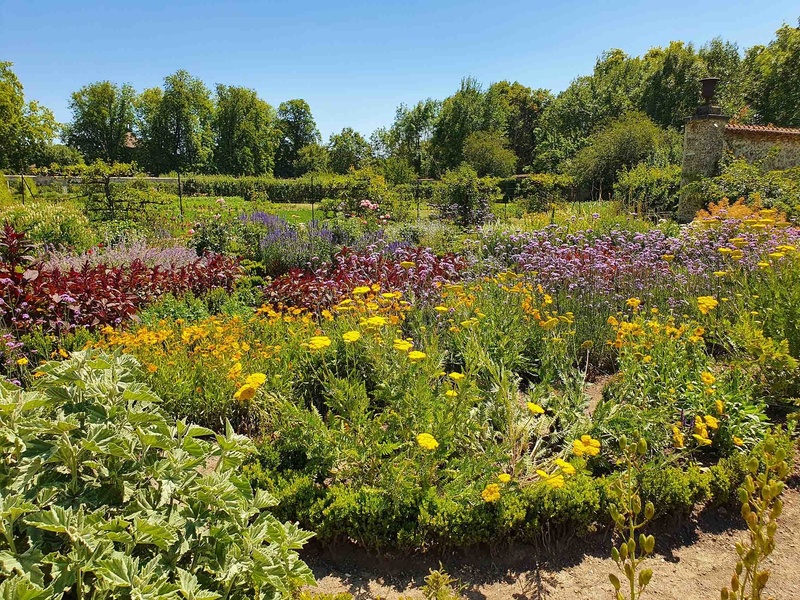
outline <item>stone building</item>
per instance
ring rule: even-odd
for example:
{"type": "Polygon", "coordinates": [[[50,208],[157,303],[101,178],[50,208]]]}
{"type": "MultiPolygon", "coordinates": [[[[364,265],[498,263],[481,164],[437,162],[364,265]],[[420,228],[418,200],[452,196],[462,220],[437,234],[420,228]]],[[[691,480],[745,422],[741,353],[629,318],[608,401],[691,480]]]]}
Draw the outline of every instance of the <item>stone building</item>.
{"type": "MultiPolygon", "coordinates": [[[[703,178],[718,175],[720,162],[726,153],[753,163],[759,163],[764,171],[788,169],[800,165],[800,128],[795,128],[729,123],[730,118],[722,113],[721,108],[713,105],[712,98],[717,78],[702,79],[705,103],[698,108],[693,116],[687,117],[685,124],[681,187],[703,178]]],[[[697,211],[704,207],[703,200],[682,193],[678,209],[678,220],[690,221],[697,211]]]]}

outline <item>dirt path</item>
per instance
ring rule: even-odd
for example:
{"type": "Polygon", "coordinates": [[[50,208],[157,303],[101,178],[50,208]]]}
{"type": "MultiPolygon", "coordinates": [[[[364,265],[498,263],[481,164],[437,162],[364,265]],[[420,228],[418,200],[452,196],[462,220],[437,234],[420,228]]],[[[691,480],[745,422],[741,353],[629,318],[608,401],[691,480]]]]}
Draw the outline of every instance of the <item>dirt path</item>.
{"type": "MultiPolygon", "coordinates": [[[[615,570],[615,564],[607,557],[610,541],[608,537],[599,535],[587,540],[572,540],[561,547],[545,551],[522,547],[484,552],[466,556],[425,557],[394,559],[385,557],[378,558],[352,549],[336,548],[305,557],[317,576],[319,592],[350,592],[359,600],[371,600],[377,597],[394,600],[403,594],[422,599],[422,594],[411,590],[422,583],[430,568],[438,568],[440,562],[450,575],[460,580],[465,587],[462,595],[470,600],[597,600],[614,598],[607,574],[615,570]]],[[[723,511],[700,515],[657,534],[656,556],[648,563],[655,573],[645,597],[662,600],[718,600],[720,588],[729,582],[735,562],[734,543],[744,537],[740,516],[723,511]]],[[[797,557],[800,546],[800,491],[794,486],[784,493],[785,505],[777,536],[777,547],[768,564],[772,574],[767,591],[776,600],[800,600],[800,562],[797,557]]]]}

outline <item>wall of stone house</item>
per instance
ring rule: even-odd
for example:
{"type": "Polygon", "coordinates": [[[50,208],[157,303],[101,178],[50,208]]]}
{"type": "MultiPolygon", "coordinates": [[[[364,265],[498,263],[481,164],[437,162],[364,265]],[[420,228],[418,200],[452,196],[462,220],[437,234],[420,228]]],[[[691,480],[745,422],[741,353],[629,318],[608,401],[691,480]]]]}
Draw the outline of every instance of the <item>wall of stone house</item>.
{"type": "MultiPolygon", "coordinates": [[[[724,143],[725,127],[729,118],[719,113],[686,118],[684,138],[681,187],[703,178],[712,177],[718,174],[719,164],[724,152],[724,143]]],[[[693,195],[682,192],[680,197],[676,216],[678,220],[686,222],[691,221],[697,211],[704,207],[702,201],[693,195]]]]}
{"type": "Polygon", "coordinates": [[[774,132],[726,130],[724,136],[724,151],[732,153],[736,158],[742,158],[751,163],[759,163],[764,171],[779,170],[800,166],[800,135],[774,132]]]}

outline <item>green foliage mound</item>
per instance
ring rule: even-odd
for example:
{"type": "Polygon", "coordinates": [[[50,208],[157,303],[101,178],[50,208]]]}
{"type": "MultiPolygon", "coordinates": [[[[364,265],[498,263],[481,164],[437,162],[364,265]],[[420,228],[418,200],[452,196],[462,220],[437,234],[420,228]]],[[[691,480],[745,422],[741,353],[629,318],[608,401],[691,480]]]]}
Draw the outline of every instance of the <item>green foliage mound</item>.
{"type": "Polygon", "coordinates": [[[0,483],[0,598],[132,598],[286,598],[300,585],[314,583],[312,574],[296,553],[312,535],[277,519],[267,509],[277,501],[263,490],[254,491],[238,469],[253,447],[249,439],[228,429],[223,436],[204,428],[166,418],[158,407],[159,399],[138,381],[138,363],[130,356],[113,357],[81,351],[65,362],[45,364],[31,392],[0,380],[0,483]]]}

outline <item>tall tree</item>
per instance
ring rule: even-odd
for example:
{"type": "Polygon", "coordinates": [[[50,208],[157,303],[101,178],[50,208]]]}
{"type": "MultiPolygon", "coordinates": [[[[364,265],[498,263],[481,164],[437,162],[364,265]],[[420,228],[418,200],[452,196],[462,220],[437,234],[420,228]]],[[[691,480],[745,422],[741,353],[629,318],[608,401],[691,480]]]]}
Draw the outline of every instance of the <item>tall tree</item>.
{"type": "Polygon", "coordinates": [[[275,175],[279,177],[294,177],[299,175],[298,159],[303,148],[314,143],[321,143],[320,135],[312,115],[310,107],[306,101],[301,99],[293,99],[280,104],[278,111],[278,128],[279,140],[275,168],[275,175]]]}
{"type": "Polygon", "coordinates": [[[109,162],[129,160],[130,148],[126,146],[127,138],[133,127],[135,91],[129,84],[119,86],[109,81],[103,81],[90,84],[73,93],[69,105],[73,115],[72,120],[65,128],[65,137],[68,144],[81,152],[88,162],[100,159],[109,162]]]}
{"type": "Polygon", "coordinates": [[[274,168],[277,143],[275,111],[268,103],[259,98],[254,90],[234,86],[216,85],[216,109],[213,122],[214,138],[213,162],[217,172],[236,175],[254,175],[271,174],[274,168]]]}
{"type": "Polygon", "coordinates": [[[345,127],[340,133],[331,135],[328,145],[329,159],[331,169],[336,173],[345,174],[351,168],[357,169],[362,167],[370,156],[371,150],[369,143],[365,140],[361,134],[349,127],[345,127]]]}
{"type": "Polygon", "coordinates": [[[762,123],[786,126],[800,127],[800,60],[800,20],[797,28],[786,25],[777,30],[775,38],[765,47],[758,46],[750,49],[745,60],[747,70],[752,74],[753,80],[748,94],[751,99],[757,120],[762,123]]]}
{"type": "Polygon", "coordinates": [[[540,89],[534,90],[516,82],[501,81],[491,85],[487,92],[488,97],[496,97],[501,104],[505,124],[504,131],[510,148],[517,157],[517,169],[520,173],[524,167],[532,164],[534,159],[540,131],[540,119],[545,108],[554,98],[548,90],[540,89]]]}
{"type": "Polygon", "coordinates": [[[500,102],[490,103],[480,85],[475,79],[470,77],[462,79],[460,89],[453,95],[444,100],[431,137],[431,154],[434,163],[433,167],[436,175],[459,165],[464,160],[463,151],[465,142],[468,136],[476,131],[498,129],[504,126],[500,102]]]}
{"type": "Polygon", "coordinates": [[[715,101],[721,105],[726,115],[740,115],[746,104],[745,95],[748,85],[748,73],[742,67],[742,58],[737,45],[717,37],[713,39],[699,49],[698,54],[704,65],[707,76],[720,78],[720,82],[716,90],[715,101]]]}
{"type": "Polygon", "coordinates": [[[430,150],[429,145],[439,113],[441,107],[441,103],[430,98],[419,102],[411,109],[402,103],[397,109],[394,122],[386,137],[386,142],[390,149],[391,155],[408,163],[418,175],[426,174],[430,161],[430,150]]]}
{"type": "Polygon", "coordinates": [[[0,169],[9,169],[22,172],[52,140],[55,134],[57,125],[52,112],[33,101],[25,103],[22,85],[12,69],[12,62],[0,62],[0,169]]]}
{"type": "Polygon", "coordinates": [[[145,90],[138,100],[139,133],[145,153],[145,160],[149,170],[157,174],[179,170],[203,170],[208,164],[212,148],[212,136],[211,123],[213,108],[210,93],[201,80],[193,77],[185,70],[180,70],[165,78],[163,91],[155,89],[145,90]]]}
{"type": "Polygon", "coordinates": [[[692,114],[699,101],[699,80],[707,74],[707,69],[702,60],[692,45],[681,42],[671,42],[667,48],[653,48],[645,56],[645,68],[648,73],[644,81],[645,85],[639,107],[654,121],[663,126],[679,127],[686,116],[692,114]]]}

